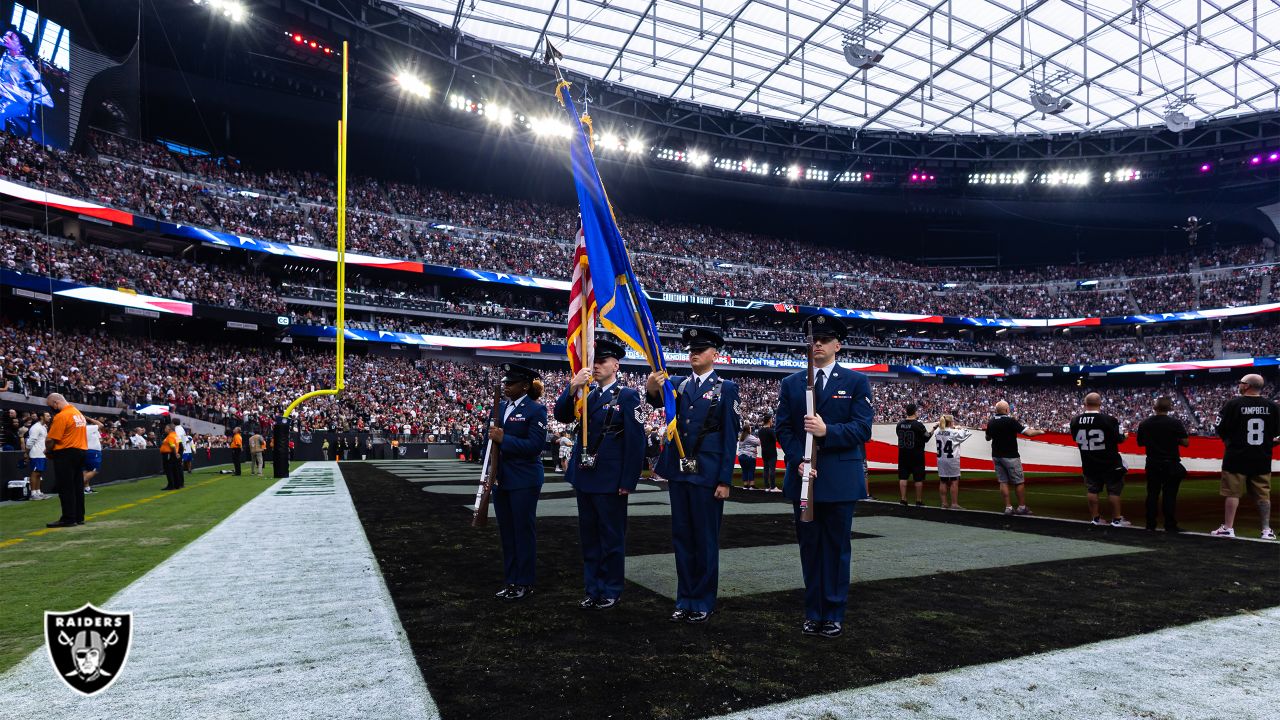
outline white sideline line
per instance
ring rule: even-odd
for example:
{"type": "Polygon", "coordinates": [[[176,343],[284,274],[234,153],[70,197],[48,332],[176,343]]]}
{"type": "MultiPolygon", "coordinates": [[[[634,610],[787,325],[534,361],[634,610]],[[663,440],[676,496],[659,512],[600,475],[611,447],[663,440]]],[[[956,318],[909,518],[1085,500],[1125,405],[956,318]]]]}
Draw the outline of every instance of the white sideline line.
{"type": "MultiPolygon", "coordinates": [[[[908,717],[935,720],[1041,720],[1046,717],[1067,720],[1131,720],[1141,718],[1168,720],[1257,720],[1273,716],[1280,699],[1280,650],[1274,640],[1280,633],[1280,606],[1265,610],[1067,649],[801,699],[723,716],[720,720],[791,720],[821,718],[825,720],[901,720],[908,717]]],[[[816,670],[838,672],[837,667],[816,670]]],[[[859,631],[851,625],[845,633],[859,631]]]]}
{"type": "MultiPolygon", "coordinates": [[[[293,471],[292,480],[310,470],[332,470],[335,480],[332,494],[274,494],[287,480],[279,481],[199,538],[117,594],[103,606],[104,610],[134,612],[134,638],[129,660],[118,681],[100,696],[81,698],[57,678],[42,647],[0,677],[3,717],[149,718],[355,718],[439,718],[439,714],[423,680],[336,462],[310,462],[293,471]]],[[[62,611],[80,607],[85,598],[68,597],[62,611]]]]}

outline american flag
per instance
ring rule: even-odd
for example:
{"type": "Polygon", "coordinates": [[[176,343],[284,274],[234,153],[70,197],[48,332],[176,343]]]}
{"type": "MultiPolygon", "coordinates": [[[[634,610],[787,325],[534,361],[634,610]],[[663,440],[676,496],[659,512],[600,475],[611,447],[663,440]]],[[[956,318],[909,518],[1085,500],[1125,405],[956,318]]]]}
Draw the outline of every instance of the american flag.
{"type": "MultiPolygon", "coordinates": [[[[572,272],[568,318],[567,352],[572,374],[576,374],[583,368],[592,369],[594,357],[594,343],[597,309],[588,261],[583,231],[579,229],[576,238],[572,272]]],[[[580,417],[583,410],[582,399],[578,400],[578,410],[580,417]]]]}

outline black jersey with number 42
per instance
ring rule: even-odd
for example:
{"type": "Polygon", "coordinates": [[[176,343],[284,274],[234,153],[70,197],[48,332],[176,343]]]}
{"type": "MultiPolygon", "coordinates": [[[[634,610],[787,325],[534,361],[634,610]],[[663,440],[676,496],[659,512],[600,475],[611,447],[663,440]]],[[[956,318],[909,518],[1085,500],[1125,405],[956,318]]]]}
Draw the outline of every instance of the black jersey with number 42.
{"type": "Polygon", "coordinates": [[[1274,438],[1280,434],[1280,406],[1268,399],[1256,396],[1237,396],[1226,402],[1221,410],[1217,433],[1224,443],[1223,471],[1252,475],[1271,473],[1271,456],[1274,438]]]}
{"type": "Polygon", "coordinates": [[[1078,447],[1081,455],[1082,471],[1084,475],[1102,474],[1116,471],[1123,466],[1118,447],[1126,435],[1120,431],[1118,420],[1111,415],[1101,412],[1085,412],[1073,419],[1070,426],[1070,432],[1078,447]]]}

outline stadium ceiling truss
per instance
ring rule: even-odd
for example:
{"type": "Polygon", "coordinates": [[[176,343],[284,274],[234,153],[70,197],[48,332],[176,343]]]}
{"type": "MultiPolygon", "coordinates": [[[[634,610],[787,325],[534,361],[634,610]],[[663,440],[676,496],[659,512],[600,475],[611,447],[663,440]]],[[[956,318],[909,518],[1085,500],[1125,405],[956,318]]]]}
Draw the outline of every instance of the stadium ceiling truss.
{"type": "Polygon", "coordinates": [[[548,39],[564,54],[563,67],[578,76],[623,85],[675,101],[778,119],[867,131],[979,135],[1082,133],[1164,126],[1168,112],[1181,112],[1194,123],[1280,109],[1280,0],[393,0],[395,4],[456,33],[490,43],[527,58],[539,58],[548,39]],[[862,52],[883,52],[883,59],[859,70],[845,46],[856,43],[862,52]],[[1034,90],[1053,102],[1070,100],[1060,112],[1041,112],[1029,101],[1034,90]]]}

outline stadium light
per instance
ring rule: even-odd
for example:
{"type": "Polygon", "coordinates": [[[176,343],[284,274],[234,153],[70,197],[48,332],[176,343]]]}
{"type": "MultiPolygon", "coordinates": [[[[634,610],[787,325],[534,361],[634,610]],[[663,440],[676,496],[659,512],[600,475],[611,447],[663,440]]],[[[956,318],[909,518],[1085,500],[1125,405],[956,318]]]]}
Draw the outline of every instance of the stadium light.
{"type": "Polygon", "coordinates": [[[644,152],[646,148],[644,141],[638,137],[633,137],[626,141],[626,150],[630,153],[635,154],[639,154],[644,152]]]}
{"type": "Polygon", "coordinates": [[[1142,170],[1125,168],[1114,172],[1105,172],[1103,179],[1104,183],[1115,183],[1136,182],[1142,180],[1142,170]]]}
{"type": "Polygon", "coordinates": [[[199,5],[207,5],[211,11],[220,14],[227,19],[236,23],[242,22],[247,16],[247,10],[243,4],[235,0],[194,0],[194,4],[199,5]]]}
{"type": "Polygon", "coordinates": [[[408,71],[401,71],[396,75],[395,79],[403,91],[411,95],[425,99],[431,98],[431,89],[419,77],[408,71]]]}
{"type": "Polygon", "coordinates": [[[1209,173],[1212,169],[1212,165],[1209,163],[1203,163],[1200,167],[1199,171],[1202,173],[1209,173]]]}
{"type": "Polygon", "coordinates": [[[544,137],[555,137],[567,139],[571,136],[572,131],[568,124],[555,118],[544,117],[532,119],[530,126],[533,132],[537,135],[544,137]]]}
{"type": "Polygon", "coordinates": [[[695,151],[689,154],[689,162],[695,167],[701,167],[705,166],[709,158],[707,154],[695,151]]]}

